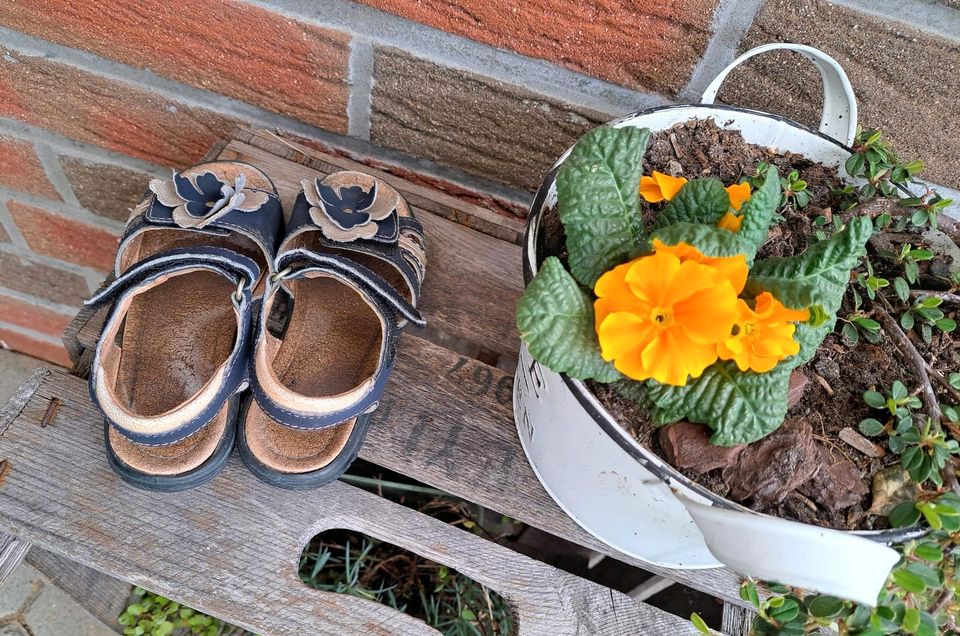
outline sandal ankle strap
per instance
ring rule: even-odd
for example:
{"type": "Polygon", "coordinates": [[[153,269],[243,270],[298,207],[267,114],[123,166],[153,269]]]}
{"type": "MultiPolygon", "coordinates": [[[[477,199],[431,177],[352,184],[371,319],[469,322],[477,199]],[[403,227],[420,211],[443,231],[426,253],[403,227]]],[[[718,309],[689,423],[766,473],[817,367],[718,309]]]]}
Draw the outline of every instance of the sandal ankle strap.
{"type": "Polygon", "coordinates": [[[174,249],[151,256],[134,265],[85,303],[93,307],[113,304],[98,342],[90,372],[89,387],[91,399],[112,426],[125,437],[138,444],[156,446],[173,444],[197,432],[222,410],[230,397],[246,387],[254,301],[251,288],[259,276],[259,268],[254,260],[224,248],[206,247],[174,249]],[[230,298],[237,320],[237,333],[233,347],[210,381],[195,395],[170,411],[154,416],[143,416],[131,412],[122,404],[109,380],[109,376],[115,376],[121,353],[116,337],[134,297],[172,278],[198,270],[207,270],[225,277],[238,286],[230,298]]]}

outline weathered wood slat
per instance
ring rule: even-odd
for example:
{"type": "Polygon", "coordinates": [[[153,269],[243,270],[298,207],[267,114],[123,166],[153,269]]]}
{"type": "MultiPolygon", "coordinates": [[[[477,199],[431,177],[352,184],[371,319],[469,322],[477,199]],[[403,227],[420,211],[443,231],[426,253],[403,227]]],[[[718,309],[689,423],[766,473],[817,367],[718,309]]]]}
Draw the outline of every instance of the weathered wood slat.
{"type": "Polygon", "coordinates": [[[27,554],[25,561],[36,569],[52,584],[72,598],[99,621],[119,632],[122,628],[117,619],[126,606],[131,592],[130,584],[35,546],[27,554]]]}
{"type": "Polygon", "coordinates": [[[519,244],[524,232],[524,220],[508,212],[496,212],[428,186],[421,185],[403,177],[379,169],[373,165],[360,163],[342,156],[333,155],[278,136],[268,131],[241,128],[236,131],[232,141],[219,154],[219,158],[238,159],[238,144],[255,147],[267,151],[270,155],[312,167],[320,172],[327,173],[339,170],[357,170],[369,173],[390,183],[402,193],[410,205],[456,222],[499,239],[519,244]]]}
{"type": "Polygon", "coordinates": [[[24,559],[31,548],[31,543],[5,533],[0,532],[0,586],[14,572],[24,559]]]}
{"type": "Polygon", "coordinates": [[[307,589],[298,579],[297,570],[301,549],[316,532],[340,527],[363,532],[452,567],[503,595],[515,609],[521,635],[604,634],[627,635],[696,634],[687,621],[536,561],[420,513],[339,482],[309,493],[282,491],[256,481],[234,457],[222,475],[206,486],[181,493],[159,494],[134,489],[114,477],[103,456],[101,418],[89,402],[83,381],[64,374],[39,372],[17,400],[24,405],[0,422],[0,457],[12,464],[0,488],[0,529],[78,562],[153,590],[263,634],[398,635],[437,634],[420,621],[365,599],[307,589]],[[55,420],[45,427],[38,426],[52,398],[62,402],[55,420]]]}
{"type": "Polygon", "coordinates": [[[728,603],[724,603],[722,614],[722,629],[723,633],[733,636],[748,636],[750,633],[755,613],[749,609],[728,603]]]}

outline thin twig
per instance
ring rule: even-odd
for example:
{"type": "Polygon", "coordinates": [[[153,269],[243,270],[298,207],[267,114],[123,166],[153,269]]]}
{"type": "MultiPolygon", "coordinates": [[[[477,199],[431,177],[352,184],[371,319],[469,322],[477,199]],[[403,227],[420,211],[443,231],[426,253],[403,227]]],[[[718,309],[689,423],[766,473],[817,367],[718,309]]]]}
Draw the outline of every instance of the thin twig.
{"type": "Polygon", "coordinates": [[[934,616],[946,607],[947,604],[952,600],[953,594],[953,590],[949,588],[943,590],[929,610],[929,613],[934,616]]]}
{"type": "Polygon", "coordinates": [[[949,292],[928,290],[913,290],[909,292],[911,297],[933,297],[941,299],[943,302],[955,304],[960,304],[960,294],[953,293],[949,292]]]}
{"type": "MultiPolygon", "coordinates": [[[[916,348],[893,318],[886,312],[881,309],[877,309],[872,312],[874,316],[888,334],[893,342],[913,368],[921,384],[922,391],[921,397],[928,415],[935,423],[940,423],[942,416],[938,401],[930,380],[925,362],[916,348]]],[[[885,303],[883,297],[878,295],[885,303]]]]}
{"type": "Polygon", "coordinates": [[[960,391],[951,385],[948,379],[926,361],[923,362],[929,375],[940,384],[943,389],[947,391],[954,400],[960,403],[960,391]]]}
{"type": "Polygon", "coordinates": [[[946,484],[950,489],[953,492],[960,495],[960,482],[958,482],[956,475],[956,463],[952,461],[949,461],[940,472],[946,484]]]}

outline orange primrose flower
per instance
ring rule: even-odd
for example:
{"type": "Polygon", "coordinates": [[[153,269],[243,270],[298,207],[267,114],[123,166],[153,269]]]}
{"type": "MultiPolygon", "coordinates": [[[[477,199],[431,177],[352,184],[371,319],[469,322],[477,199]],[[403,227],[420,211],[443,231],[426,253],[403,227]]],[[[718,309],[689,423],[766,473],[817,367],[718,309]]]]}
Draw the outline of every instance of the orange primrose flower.
{"type": "Polygon", "coordinates": [[[683,261],[690,260],[715,268],[727,278],[738,295],[742,292],[745,285],[748,273],[745,255],[738,255],[727,257],[710,257],[703,254],[693,246],[683,242],[670,246],[664,244],[658,239],[653,239],[652,244],[656,252],[664,252],[674,254],[683,261]]]}
{"type": "Polygon", "coordinates": [[[668,249],[659,249],[655,252],[616,267],[602,275],[595,285],[595,325],[603,359],[612,362],[621,373],[635,380],[653,379],[664,384],[684,386],[691,377],[695,378],[718,359],[717,344],[730,336],[737,314],[737,292],[724,272],[695,258],[682,258],[668,249]]]}
{"type": "Polygon", "coordinates": [[[745,181],[741,183],[728,186],[725,189],[727,192],[730,199],[730,205],[734,210],[739,212],[742,206],[751,196],[751,191],[749,183],[745,181]]]}
{"type": "Polygon", "coordinates": [[[725,188],[728,194],[730,201],[730,206],[734,212],[727,211],[717,224],[717,227],[734,232],[738,232],[742,222],[742,218],[738,213],[742,206],[751,196],[750,185],[746,182],[729,186],[725,188]]]}
{"type": "Polygon", "coordinates": [[[651,176],[641,176],[639,190],[640,194],[647,202],[654,203],[672,199],[687,181],[685,177],[675,177],[655,171],[653,171],[651,176]]]}
{"type": "Polygon", "coordinates": [[[734,360],[741,371],[751,370],[760,373],[769,371],[780,361],[799,352],[800,347],[793,337],[795,330],[795,322],[807,321],[809,317],[809,309],[795,310],[786,308],[768,292],[763,292],[755,298],[755,308],[751,309],[743,299],[738,300],[738,318],[736,322],[736,332],[718,344],[717,348],[720,359],[727,360],[734,360]]]}

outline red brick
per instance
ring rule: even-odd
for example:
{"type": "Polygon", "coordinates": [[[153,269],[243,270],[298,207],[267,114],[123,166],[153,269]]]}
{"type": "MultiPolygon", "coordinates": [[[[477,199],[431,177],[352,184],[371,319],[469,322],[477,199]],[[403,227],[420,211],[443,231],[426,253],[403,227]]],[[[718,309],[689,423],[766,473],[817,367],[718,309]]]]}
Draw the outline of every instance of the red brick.
{"type": "Polygon", "coordinates": [[[686,84],[695,65],[705,50],[710,34],[711,21],[717,0],[530,0],[506,3],[483,0],[357,0],[363,3],[436,28],[500,48],[547,60],[586,74],[631,87],[642,87],[674,94],[686,84]]]}
{"type": "Polygon", "coordinates": [[[75,273],[33,261],[33,260],[7,252],[0,252],[0,286],[26,294],[33,295],[50,301],[72,306],[79,306],[90,293],[86,280],[75,273]]]}
{"type": "Polygon", "coordinates": [[[59,337],[70,321],[73,316],[68,316],[38,305],[32,304],[0,293],[0,321],[16,325],[52,336],[59,337]]]}
{"type": "Polygon", "coordinates": [[[215,91],[335,132],[346,133],[347,122],[349,35],[292,20],[279,14],[241,2],[225,0],[194,0],[187,5],[160,0],[90,0],[70,3],[57,0],[0,0],[0,24],[55,42],[82,49],[135,66],[148,68],[159,74],[192,85],[215,91]]]}
{"type": "Polygon", "coordinates": [[[72,363],[66,351],[62,345],[55,344],[14,331],[0,327],[0,347],[13,350],[54,363],[63,367],[71,367],[72,363]]]}
{"type": "Polygon", "coordinates": [[[31,143],[0,135],[0,184],[23,192],[57,200],[62,199],[49,181],[38,157],[31,143]]]}
{"type": "Polygon", "coordinates": [[[28,56],[0,47],[0,115],[49,129],[60,134],[159,164],[182,168],[196,163],[203,158],[214,143],[226,137],[240,123],[217,113],[184,105],[171,98],[66,65],[28,56]]]}
{"type": "Polygon", "coordinates": [[[113,267],[114,256],[118,243],[118,237],[107,231],[76,220],[61,216],[33,206],[11,201],[7,206],[19,230],[32,250],[38,253],[106,272],[113,267]]]}

